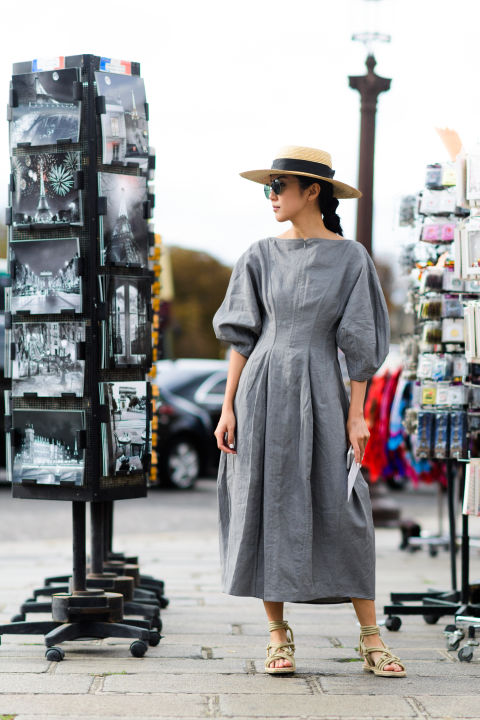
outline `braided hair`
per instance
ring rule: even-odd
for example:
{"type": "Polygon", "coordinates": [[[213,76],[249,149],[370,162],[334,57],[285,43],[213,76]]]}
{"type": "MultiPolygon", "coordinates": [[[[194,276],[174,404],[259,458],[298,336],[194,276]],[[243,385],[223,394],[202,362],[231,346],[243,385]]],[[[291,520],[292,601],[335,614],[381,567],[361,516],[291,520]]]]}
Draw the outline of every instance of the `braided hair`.
{"type": "Polygon", "coordinates": [[[319,184],[321,189],[318,198],[319,208],[322,214],[325,227],[329,230],[343,236],[343,231],[340,222],[340,218],[336,212],[339,203],[338,199],[333,196],[333,185],[328,182],[305,176],[296,176],[299,182],[300,187],[303,191],[315,183],[319,184]]]}

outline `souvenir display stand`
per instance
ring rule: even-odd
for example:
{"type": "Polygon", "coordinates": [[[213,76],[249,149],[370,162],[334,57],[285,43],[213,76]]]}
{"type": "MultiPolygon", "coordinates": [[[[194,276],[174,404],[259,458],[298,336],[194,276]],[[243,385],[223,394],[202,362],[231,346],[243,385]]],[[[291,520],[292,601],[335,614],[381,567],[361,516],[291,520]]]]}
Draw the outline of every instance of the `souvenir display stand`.
{"type": "MultiPolygon", "coordinates": [[[[416,458],[445,464],[448,513],[451,587],[448,591],[434,590],[407,593],[391,592],[391,604],[384,607],[386,628],[397,631],[401,625],[400,615],[422,615],[427,623],[434,624],[443,616],[470,617],[480,615],[480,583],[471,583],[469,577],[469,560],[470,542],[465,500],[463,507],[461,537],[461,579],[459,588],[457,578],[457,497],[472,498],[470,511],[480,515],[480,486],[472,491],[472,468],[478,464],[474,459],[480,457],[480,359],[472,346],[474,319],[469,322],[469,307],[478,305],[480,296],[480,243],[475,247],[476,236],[471,236],[468,229],[477,223],[473,199],[468,192],[465,174],[465,161],[460,159],[455,163],[440,163],[427,166],[425,187],[416,200],[410,220],[416,240],[405,248],[402,259],[403,265],[411,271],[406,311],[413,313],[415,320],[414,334],[403,341],[405,374],[414,380],[411,406],[406,409],[403,423],[410,435],[416,458]]],[[[449,633],[456,629],[450,624],[445,630],[449,633]]]]}
{"type": "Polygon", "coordinates": [[[11,380],[11,391],[5,391],[8,469],[14,498],[62,500],[72,502],[73,572],[71,578],[49,578],[22,607],[18,621],[0,627],[0,634],[44,633],[48,659],[62,660],[64,652],[54,644],[83,637],[123,637],[133,639],[131,654],[139,657],[159,641],[161,584],[142,589],[138,565],[122,562],[112,570],[106,555],[107,529],[115,500],[146,496],[151,454],[152,397],[147,375],[152,363],[152,319],[151,288],[154,277],[148,259],[154,243],[151,219],[154,200],[149,183],[153,176],[154,160],[148,145],[148,106],[139,64],[86,55],[80,55],[14,64],[8,111],[10,134],[11,171],[6,222],[9,227],[8,256],[11,284],[6,293],[6,374],[11,380]],[[86,502],[91,502],[91,563],[87,575],[85,526],[86,502]],[[35,610],[52,612],[50,621],[29,622],[20,617],[35,610]],[[51,595],[51,603],[37,602],[42,595],[51,595]],[[55,580],[68,581],[68,586],[59,587],[55,580]]]}

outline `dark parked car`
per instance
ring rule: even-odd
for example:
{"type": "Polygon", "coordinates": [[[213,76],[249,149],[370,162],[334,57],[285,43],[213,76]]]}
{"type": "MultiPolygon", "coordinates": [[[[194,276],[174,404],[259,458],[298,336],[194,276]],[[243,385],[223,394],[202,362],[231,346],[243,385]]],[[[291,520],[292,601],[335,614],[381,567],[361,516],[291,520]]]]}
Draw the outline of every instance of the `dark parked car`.
{"type": "Polygon", "coordinates": [[[157,365],[157,375],[155,381],[159,388],[160,396],[157,403],[158,425],[158,444],[156,449],[161,484],[167,483],[182,489],[192,488],[198,476],[215,475],[218,464],[219,453],[213,433],[219,419],[224,395],[228,364],[227,361],[179,360],[177,361],[160,361],[157,365]]]}

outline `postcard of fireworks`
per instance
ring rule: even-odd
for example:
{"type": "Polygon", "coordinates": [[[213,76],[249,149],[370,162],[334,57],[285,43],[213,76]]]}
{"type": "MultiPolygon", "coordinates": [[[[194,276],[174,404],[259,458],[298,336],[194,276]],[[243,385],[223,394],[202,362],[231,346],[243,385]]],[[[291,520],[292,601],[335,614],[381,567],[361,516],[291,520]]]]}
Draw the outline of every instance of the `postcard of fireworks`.
{"type": "Polygon", "coordinates": [[[147,421],[147,409],[149,401],[147,395],[147,383],[143,381],[100,382],[100,396],[102,403],[108,407],[109,421],[102,424],[102,433],[104,474],[108,476],[142,473],[149,449],[149,437],[147,421]]]}
{"type": "Polygon", "coordinates": [[[39,484],[57,485],[64,483],[82,486],[84,477],[84,450],[80,449],[78,434],[84,427],[84,411],[21,409],[12,409],[12,422],[18,442],[12,449],[13,462],[11,465],[14,484],[35,480],[39,484]]]}
{"type": "Polygon", "coordinates": [[[12,157],[11,161],[14,186],[12,192],[13,225],[18,227],[33,225],[82,225],[82,215],[81,192],[75,188],[75,172],[80,169],[80,152],[66,152],[64,153],[46,153],[12,157]]]}
{"type": "Polygon", "coordinates": [[[104,277],[105,282],[108,313],[107,328],[107,350],[104,354],[105,363],[107,367],[138,366],[150,365],[152,342],[148,308],[151,300],[150,295],[151,288],[149,279],[136,277],[117,276],[104,277]]]}
{"type": "Polygon", "coordinates": [[[28,312],[32,314],[56,314],[64,310],[72,310],[77,313],[82,312],[82,292],[81,279],[78,274],[79,238],[62,238],[58,239],[45,239],[10,243],[10,273],[12,280],[10,291],[10,312],[28,312]]]}
{"type": "Polygon", "coordinates": [[[12,323],[11,338],[13,354],[12,359],[12,396],[23,396],[27,393],[34,393],[39,397],[60,397],[67,394],[82,397],[84,388],[85,361],[78,357],[79,343],[85,342],[85,325],[81,321],[44,323],[28,322],[16,322],[12,323]]]}
{"type": "Polygon", "coordinates": [[[137,162],[140,166],[146,167],[149,149],[148,126],[145,103],[146,103],[144,81],[141,77],[112,73],[96,72],[95,77],[97,88],[97,95],[105,97],[106,111],[101,117],[103,160],[103,164],[137,162]]]}
{"type": "Polygon", "coordinates": [[[148,222],[144,217],[144,204],[147,200],[148,195],[146,178],[123,174],[109,173],[98,173],[99,195],[107,197],[107,214],[101,217],[101,243],[100,252],[102,265],[109,264],[148,266],[148,222]]]}
{"type": "Polygon", "coordinates": [[[12,88],[16,97],[16,106],[12,108],[12,119],[10,123],[10,144],[13,149],[19,144],[28,144],[32,146],[38,146],[56,144],[60,139],[78,143],[81,117],[81,102],[74,99],[74,83],[79,77],[77,68],[71,68],[51,71],[13,75],[12,80],[12,88]]]}

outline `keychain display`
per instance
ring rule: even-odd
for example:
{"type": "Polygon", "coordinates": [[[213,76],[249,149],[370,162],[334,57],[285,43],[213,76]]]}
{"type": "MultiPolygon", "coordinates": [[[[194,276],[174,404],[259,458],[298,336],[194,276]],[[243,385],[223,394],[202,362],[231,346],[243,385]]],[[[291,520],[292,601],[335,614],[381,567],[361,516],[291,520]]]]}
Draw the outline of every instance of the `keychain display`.
{"type": "Polygon", "coordinates": [[[421,338],[424,344],[429,345],[433,345],[441,343],[442,339],[442,321],[428,321],[423,324],[422,329],[422,333],[421,338]]]}
{"type": "Polygon", "coordinates": [[[441,190],[450,187],[455,186],[457,181],[456,172],[456,167],[455,162],[449,162],[428,164],[426,168],[425,179],[425,187],[430,190],[441,190]]]}
{"type": "Polygon", "coordinates": [[[456,208],[456,193],[455,188],[447,188],[449,189],[435,190],[424,189],[420,201],[419,213],[425,215],[448,215],[454,213],[456,208]]]}
{"type": "Polygon", "coordinates": [[[419,318],[424,319],[437,319],[442,318],[443,306],[442,295],[431,295],[420,299],[419,318]]]}
{"type": "Polygon", "coordinates": [[[424,293],[430,290],[438,290],[443,288],[443,281],[444,269],[440,267],[429,267],[424,270],[422,275],[420,287],[420,293],[424,293]]]}
{"type": "Polygon", "coordinates": [[[450,413],[449,451],[451,457],[460,458],[465,458],[467,453],[467,415],[465,411],[456,411],[450,413]]]}
{"type": "Polygon", "coordinates": [[[421,230],[421,240],[426,242],[437,243],[451,243],[454,239],[456,224],[455,222],[448,221],[440,222],[436,222],[430,219],[426,219],[421,230]]]}
{"type": "Polygon", "coordinates": [[[442,326],[441,337],[441,341],[444,343],[456,343],[464,341],[464,323],[463,318],[446,317],[442,319],[441,328],[442,326]]]}
{"type": "Polygon", "coordinates": [[[448,458],[449,436],[449,420],[450,416],[448,412],[437,412],[435,415],[433,448],[434,457],[438,458],[448,458]]]}
{"type": "Polygon", "coordinates": [[[446,291],[453,291],[460,292],[464,290],[464,280],[461,278],[456,276],[453,265],[444,268],[442,280],[442,289],[446,291]]]}

